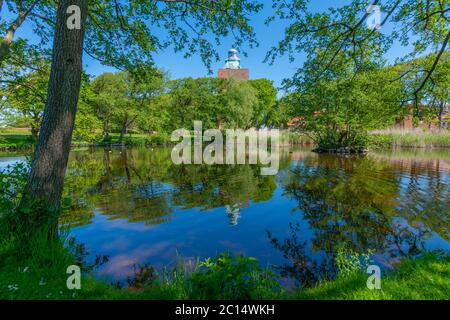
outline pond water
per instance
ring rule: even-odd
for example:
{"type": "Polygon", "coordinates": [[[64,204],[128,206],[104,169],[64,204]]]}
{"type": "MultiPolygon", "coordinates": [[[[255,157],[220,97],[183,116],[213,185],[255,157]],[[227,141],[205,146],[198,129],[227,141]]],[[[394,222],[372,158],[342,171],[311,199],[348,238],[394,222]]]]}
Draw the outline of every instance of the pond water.
{"type": "MultiPolygon", "coordinates": [[[[94,265],[96,274],[115,282],[123,282],[133,277],[143,267],[151,266],[157,269],[179,266],[191,267],[197,260],[227,251],[257,258],[262,265],[272,267],[281,274],[283,283],[310,285],[325,275],[332,276],[336,270],[334,258],[338,248],[342,246],[360,253],[373,251],[373,261],[385,268],[391,268],[402,257],[415,255],[422,249],[440,249],[450,253],[450,150],[400,150],[363,156],[318,155],[306,149],[282,149],[279,173],[275,176],[260,176],[260,167],[253,165],[173,165],[170,156],[170,149],[98,149],[72,150],[64,193],[74,201],[69,211],[61,217],[61,226],[69,228],[69,234],[81,245],[85,260],[94,265]]],[[[17,161],[23,161],[24,157],[3,155],[0,159],[0,168],[17,161]]]]}

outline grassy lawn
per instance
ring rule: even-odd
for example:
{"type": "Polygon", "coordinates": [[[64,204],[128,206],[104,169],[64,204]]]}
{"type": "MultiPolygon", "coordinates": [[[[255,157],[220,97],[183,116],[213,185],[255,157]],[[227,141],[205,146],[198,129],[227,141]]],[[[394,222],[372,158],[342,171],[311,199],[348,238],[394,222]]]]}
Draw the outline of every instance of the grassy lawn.
{"type": "Polygon", "coordinates": [[[320,284],[313,288],[298,292],[298,293],[291,296],[297,299],[323,299],[356,300],[397,300],[450,299],[450,257],[448,256],[439,258],[436,254],[425,254],[424,256],[414,260],[403,260],[399,268],[382,277],[380,290],[369,290],[366,286],[368,275],[364,273],[355,274],[348,277],[338,278],[333,281],[320,284]]]}
{"type": "Polygon", "coordinates": [[[23,148],[32,147],[33,143],[30,131],[28,129],[16,128],[5,128],[0,130],[0,147],[8,147],[23,148]]]}
{"type": "MultiPolygon", "coordinates": [[[[25,128],[5,128],[0,130],[0,148],[17,148],[19,149],[32,148],[34,145],[31,134],[29,130],[25,128]]],[[[124,142],[128,145],[139,146],[143,146],[148,141],[152,142],[154,140],[156,145],[158,141],[158,137],[153,136],[146,134],[127,134],[124,138],[124,142]]],[[[104,145],[117,143],[120,135],[119,133],[111,133],[111,140],[107,142],[102,140],[87,142],[89,141],[80,141],[74,140],[71,145],[75,147],[94,144],[95,145],[104,145]]]]}

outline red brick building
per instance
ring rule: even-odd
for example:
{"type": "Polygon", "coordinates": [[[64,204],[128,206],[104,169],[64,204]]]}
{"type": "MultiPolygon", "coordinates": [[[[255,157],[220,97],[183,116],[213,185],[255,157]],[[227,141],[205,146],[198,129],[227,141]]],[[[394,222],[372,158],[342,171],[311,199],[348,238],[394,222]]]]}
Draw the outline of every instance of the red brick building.
{"type": "MultiPolygon", "coordinates": [[[[444,104],[440,116],[437,116],[433,119],[426,121],[421,119],[418,123],[414,124],[413,116],[409,115],[403,118],[396,121],[395,128],[406,129],[413,129],[417,126],[418,128],[427,129],[448,129],[450,120],[450,104],[444,104]]],[[[412,115],[412,106],[410,112],[412,115]]]]}
{"type": "Polygon", "coordinates": [[[227,79],[233,77],[240,80],[249,80],[249,69],[247,69],[241,68],[240,62],[240,58],[237,55],[237,50],[233,49],[230,49],[228,53],[228,58],[226,59],[226,63],[223,69],[219,69],[218,73],[218,77],[220,78],[227,79]]]}
{"type": "Polygon", "coordinates": [[[218,77],[220,78],[227,79],[233,77],[240,80],[249,80],[249,70],[247,69],[219,69],[218,73],[218,77]]]}

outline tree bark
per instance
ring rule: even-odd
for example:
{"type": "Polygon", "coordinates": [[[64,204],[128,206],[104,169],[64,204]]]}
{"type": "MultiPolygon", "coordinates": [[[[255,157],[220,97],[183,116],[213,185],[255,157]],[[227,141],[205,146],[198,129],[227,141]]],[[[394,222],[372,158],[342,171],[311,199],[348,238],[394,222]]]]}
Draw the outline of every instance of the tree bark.
{"type": "Polygon", "coordinates": [[[118,142],[118,144],[122,144],[124,135],[127,134],[129,126],[130,128],[131,124],[133,124],[137,117],[137,115],[130,119],[128,113],[126,113],[125,116],[121,131],[118,142]]]}
{"type": "Polygon", "coordinates": [[[87,0],[60,0],[58,4],[53,50],[52,64],[48,88],[47,102],[45,106],[39,137],[31,170],[21,203],[20,209],[37,207],[43,214],[48,216],[50,212],[59,212],[60,203],[71,144],[72,134],[80,89],[82,68],[82,56],[84,33],[84,24],[87,14],[87,0]],[[70,14],[66,13],[69,5],[77,5],[81,10],[81,29],[69,29],[66,24],[70,14]]]}
{"type": "Polygon", "coordinates": [[[109,120],[104,120],[103,123],[103,137],[105,140],[109,140],[110,137],[109,132],[109,120]]]}
{"type": "Polygon", "coordinates": [[[122,144],[124,135],[126,134],[128,125],[128,113],[125,113],[124,121],[123,122],[121,132],[118,140],[118,144],[122,144]]]}

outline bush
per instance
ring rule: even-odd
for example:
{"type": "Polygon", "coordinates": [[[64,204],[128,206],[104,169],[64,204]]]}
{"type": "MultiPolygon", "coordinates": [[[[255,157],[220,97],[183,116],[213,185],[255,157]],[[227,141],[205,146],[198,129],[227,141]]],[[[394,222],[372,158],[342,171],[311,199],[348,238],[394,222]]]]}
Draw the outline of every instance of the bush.
{"type": "Polygon", "coordinates": [[[339,247],[336,254],[335,260],[338,270],[338,277],[343,277],[343,278],[352,276],[366,269],[369,265],[370,255],[373,253],[370,251],[367,253],[361,254],[353,251],[353,250],[346,249],[343,247],[339,247]]]}
{"type": "Polygon", "coordinates": [[[22,190],[25,186],[29,169],[29,164],[25,163],[19,163],[8,167],[0,172],[0,194],[2,195],[0,198],[0,218],[8,214],[13,212],[16,208],[19,202],[22,190]]]}
{"type": "Polygon", "coordinates": [[[229,253],[223,253],[214,258],[208,258],[199,264],[198,270],[191,274],[189,281],[192,289],[192,298],[199,299],[260,299],[273,297],[281,290],[274,273],[268,269],[262,269],[255,258],[239,256],[234,256],[229,253]]]}
{"type": "Polygon", "coordinates": [[[363,129],[357,129],[351,130],[329,127],[328,125],[316,130],[315,135],[316,141],[318,146],[322,148],[329,148],[356,147],[366,147],[368,143],[368,133],[363,129]]]}
{"type": "Polygon", "coordinates": [[[160,146],[164,146],[170,144],[171,140],[169,135],[165,133],[156,133],[158,134],[153,134],[146,138],[145,145],[147,147],[160,146]]]}
{"type": "Polygon", "coordinates": [[[393,137],[389,135],[376,134],[372,134],[369,138],[369,146],[374,149],[379,149],[379,150],[392,148],[393,142],[393,137]]]}

